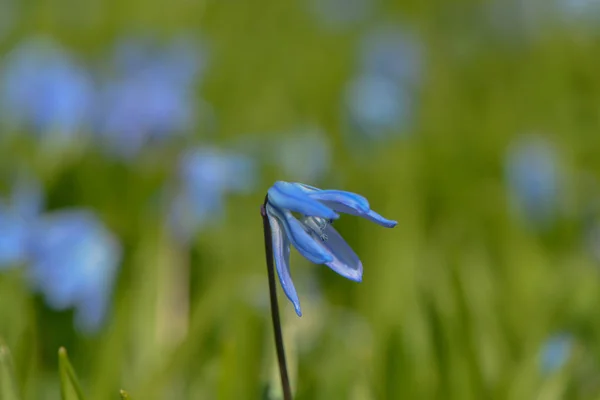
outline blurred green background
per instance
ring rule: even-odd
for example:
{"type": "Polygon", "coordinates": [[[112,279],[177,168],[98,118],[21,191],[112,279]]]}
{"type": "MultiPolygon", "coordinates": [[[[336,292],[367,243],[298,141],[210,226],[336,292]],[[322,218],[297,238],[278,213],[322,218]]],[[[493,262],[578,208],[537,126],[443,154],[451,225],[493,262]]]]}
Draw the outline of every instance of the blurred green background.
{"type": "MultiPolygon", "coordinates": [[[[346,215],[335,226],[361,258],[365,269],[362,284],[347,281],[323,266],[311,264],[292,251],[292,272],[305,315],[299,319],[283,293],[279,291],[289,363],[297,399],[600,399],[600,224],[600,136],[600,2],[567,0],[456,1],[314,0],[292,2],[215,0],[30,1],[0,0],[0,338],[11,351],[18,399],[57,399],[60,394],[57,348],[65,345],[88,399],[115,399],[123,387],[136,399],[236,399],[279,398],[259,207],[268,188],[275,180],[298,181],[319,187],[347,190],[367,196],[373,209],[400,224],[390,231],[346,215]]],[[[8,388],[8,376],[0,374],[0,388],[8,388]]]]}

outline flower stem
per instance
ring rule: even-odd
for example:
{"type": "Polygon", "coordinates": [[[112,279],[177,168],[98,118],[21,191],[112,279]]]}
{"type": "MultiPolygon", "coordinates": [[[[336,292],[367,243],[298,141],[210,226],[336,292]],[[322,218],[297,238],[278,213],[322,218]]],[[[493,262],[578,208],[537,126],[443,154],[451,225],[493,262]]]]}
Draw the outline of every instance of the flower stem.
{"type": "Polygon", "coordinates": [[[274,332],[274,336],[280,374],[282,389],[285,400],[292,400],[292,396],[285,355],[278,304],[274,269],[273,262],[272,234],[266,210],[266,206],[268,199],[266,195],[264,204],[261,207],[261,213],[263,220],[264,237],[267,268],[269,285],[271,312],[274,332]]]}

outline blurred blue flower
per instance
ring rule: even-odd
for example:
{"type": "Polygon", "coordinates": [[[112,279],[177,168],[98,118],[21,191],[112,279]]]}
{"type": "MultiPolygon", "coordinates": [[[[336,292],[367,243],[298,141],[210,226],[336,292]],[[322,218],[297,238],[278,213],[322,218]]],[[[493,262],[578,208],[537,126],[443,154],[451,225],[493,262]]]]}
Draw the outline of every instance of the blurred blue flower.
{"type": "Polygon", "coordinates": [[[0,109],[4,122],[12,129],[31,129],[43,139],[46,146],[57,148],[69,145],[81,135],[90,122],[91,109],[94,93],[93,83],[89,74],[67,51],[50,38],[39,37],[26,40],[8,54],[0,80],[0,109]]]}
{"type": "Polygon", "coordinates": [[[543,346],[541,351],[540,368],[544,374],[549,374],[560,370],[568,361],[572,353],[574,342],[573,336],[569,334],[558,334],[547,339],[543,346]]]}
{"type": "Polygon", "coordinates": [[[163,75],[162,79],[170,81],[176,86],[182,87],[193,84],[201,79],[207,67],[207,56],[205,46],[187,35],[181,35],[173,38],[162,47],[156,40],[150,38],[128,37],[119,42],[116,46],[112,62],[113,67],[118,74],[126,76],[136,75],[141,72],[150,71],[156,75],[163,75]]]}
{"type": "Polygon", "coordinates": [[[363,217],[382,226],[391,228],[397,225],[396,221],[388,220],[371,210],[367,199],[357,194],[336,190],[322,190],[303,184],[278,181],[268,191],[268,201],[266,205],[266,213],[271,227],[273,252],[276,266],[280,281],[286,295],[293,304],[297,314],[301,316],[300,302],[290,274],[290,243],[308,260],[317,264],[324,264],[342,276],[358,282],[362,280],[363,266],[357,255],[333,227],[333,221],[339,218],[338,212],[363,217]],[[299,213],[302,219],[297,219],[291,212],[299,213]]]}
{"type": "Polygon", "coordinates": [[[359,72],[348,82],[344,99],[345,113],[350,129],[361,137],[371,139],[384,139],[404,132],[412,124],[417,90],[420,85],[423,63],[422,46],[417,36],[404,29],[385,27],[376,30],[367,35],[362,42],[359,49],[359,72]]]}
{"type": "Polygon", "coordinates": [[[361,71],[371,74],[382,76],[394,81],[398,84],[410,86],[417,86],[420,81],[424,65],[423,54],[424,50],[423,44],[417,35],[406,28],[402,28],[386,26],[376,29],[365,36],[359,46],[359,67],[361,71]]]}
{"type": "Polygon", "coordinates": [[[410,124],[412,115],[412,97],[410,93],[389,79],[382,76],[365,74],[357,77],[349,83],[346,93],[346,104],[349,121],[354,130],[362,135],[371,139],[384,139],[394,132],[400,132],[410,124]]]}
{"type": "Polygon", "coordinates": [[[16,183],[8,202],[0,200],[0,270],[21,264],[24,264],[27,260],[27,252],[30,238],[35,221],[42,209],[43,205],[43,194],[42,189],[38,182],[30,179],[19,179],[16,183]]]}
{"type": "Polygon", "coordinates": [[[309,4],[313,14],[320,23],[327,28],[336,30],[350,27],[364,21],[372,15],[376,5],[374,0],[311,0],[309,4]]]}
{"type": "Polygon", "coordinates": [[[520,0],[512,2],[501,0],[486,2],[488,24],[503,39],[510,41],[515,44],[523,44],[525,39],[536,39],[546,32],[552,32],[556,23],[567,25],[571,34],[580,30],[597,29],[600,18],[600,1],[596,0],[520,0]]]}
{"type": "Polygon", "coordinates": [[[293,180],[314,182],[322,178],[329,170],[331,163],[331,151],[329,143],[325,134],[320,129],[303,129],[295,132],[292,132],[288,135],[280,135],[282,139],[274,139],[269,141],[268,145],[271,146],[271,156],[273,163],[281,169],[283,175],[290,177],[293,180]]]}
{"type": "Polygon", "coordinates": [[[45,215],[36,225],[30,248],[30,278],[34,289],[42,293],[51,308],[62,310],[74,307],[76,309],[75,322],[79,329],[88,332],[96,331],[101,325],[107,312],[117,271],[121,260],[121,247],[116,238],[91,211],[80,209],[65,210],[45,215]]]}
{"type": "Polygon", "coordinates": [[[558,156],[555,147],[547,140],[541,136],[523,136],[512,143],[506,155],[505,167],[512,203],[517,212],[521,214],[533,223],[544,226],[553,221],[557,215],[560,201],[561,185],[558,156]]]}
{"type": "Polygon", "coordinates": [[[180,183],[169,209],[169,221],[174,231],[180,239],[185,241],[189,240],[202,225],[220,218],[223,213],[224,199],[227,194],[251,192],[256,183],[256,166],[254,160],[249,157],[239,153],[229,152],[213,147],[198,147],[186,151],[180,158],[178,175],[180,183]]]}
{"type": "Polygon", "coordinates": [[[198,105],[195,100],[195,87],[204,68],[204,56],[199,45],[184,37],[176,39],[164,48],[158,48],[155,42],[129,39],[117,46],[113,63],[116,76],[105,84],[100,94],[96,128],[100,137],[105,141],[109,149],[114,153],[125,158],[132,158],[146,145],[152,142],[160,143],[173,136],[189,133],[196,125],[198,105]]]}
{"type": "Polygon", "coordinates": [[[594,24],[591,26],[597,26],[598,22],[600,22],[600,0],[555,0],[555,8],[559,15],[567,22],[573,22],[578,24],[585,23],[589,23],[594,24]]]}

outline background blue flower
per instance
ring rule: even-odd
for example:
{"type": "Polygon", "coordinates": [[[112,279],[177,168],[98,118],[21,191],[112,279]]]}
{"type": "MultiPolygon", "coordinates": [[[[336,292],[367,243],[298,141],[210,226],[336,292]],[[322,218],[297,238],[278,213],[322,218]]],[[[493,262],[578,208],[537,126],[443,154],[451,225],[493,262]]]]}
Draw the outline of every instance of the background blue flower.
{"type": "Polygon", "coordinates": [[[416,35],[408,30],[388,27],[377,29],[365,35],[358,49],[358,71],[347,84],[344,99],[344,110],[349,129],[356,135],[352,141],[356,141],[356,136],[374,140],[380,140],[406,134],[414,121],[413,114],[417,105],[417,94],[424,66],[422,45],[416,35]]]}
{"type": "Polygon", "coordinates": [[[544,343],[541,351],[540,368],[543,373],[547,374],[555,372],[561,369],[568,361],[572,353],[574,342],[573,336],[569,334],[557,334],[547,339],[544,343]]]}
{"type": "Polygon", "coordinates": [[[121,247],[115,236],[107,229],[93,212],[82,209],[58,211],[46,215],[36,224],[33,238],[31,239],[29,274],[34,289],[42,293],[50,307],[59,310],[76,308],[75,321],[78,327],[84,331],[93,331],[98,329],[105,318],[110,301],[115,279],[121,259],[121,247]]]}
{"type": "Polygon", "coordinates": [[[0,111],[5,129],[14,130],[31,130],[39,135],[45,145],[53,148],[73,145],[77,141],[76,137],[83,135],[90,124],[91,109],[94,98],[94,88],[91,76],[68,51],[50,37],[34,37],[23,41],[7,55],[0,79],[0,111]]]}
{"type": "Polygon", "coordinates": [[[556,219],[561,201],[562,188],[560,164],[557,151],[549,140],[541,136],[523,136],[513,141],[506,154],[505,165],[507,183],[510,191],[511,201],[515,210],[532,223],[543,227],[556,219]]]}
{"type": "Polygon", "coordinates": [[[172,228],[179,238],[186,241],[190,239],[203,225],[212,221],[216,221],[222,217],[225,201],[227,194],[247,193],[254,189],[257,181],[257,172],[254,160],[244,154],[227,151],[208,146],[193,148],[185,152],[180,156],[178,170],[178,179],[179,183],[169,208],[169,220],[172,228]]]}
{"type": "Polygon", "coordinates": [[[418,87],[425,68],[424,51],[424,46],[416,32],[407,27],[389,26],[384,26],[375,29],[367,33],[360,42],[357,55],[359,70],[391,79],[397,84],[412,87],[418,87]]]}
{"type": "Polygon", "coordinates": [[[98,102],[96,128],[100,137],[106,144],[112,153],[128,158],[135,156],[144,146],[154,143],[161,143],[173,136],[188,134],[195,128],[198,116],[198,103],[196,99],[196,89],[205,65],[205,54],[199,44],[182,36],[163,46],[149,39],[144,40],[130,38],[117,45],[113,62],[112,76],[103,83],[98,102]]]}
{"type": "Polygon", "coordinates": [[[355,130],[372,139],[379,140],[389,137],[392,133],[405,129],[409,125],[413,106],[412,97],[408,91],[397,85],[394,81],[383,76],[363,74],[357,77],[349,83],[346,94],[347,111],[352,125],[355,130]]]}

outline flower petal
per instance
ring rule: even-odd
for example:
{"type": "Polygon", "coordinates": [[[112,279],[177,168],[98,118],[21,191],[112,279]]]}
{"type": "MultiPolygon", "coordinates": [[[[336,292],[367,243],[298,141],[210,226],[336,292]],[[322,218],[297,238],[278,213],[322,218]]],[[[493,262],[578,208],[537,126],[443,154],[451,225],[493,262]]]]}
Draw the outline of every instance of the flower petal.
{"type": "Polygon", "coordinates": [[[391,228],[395,227],[397,225],[397,221],[393,220],[390,220],[385,218],[376,212],[370,209],[368,213],[363,215],[359,214],[354,214],[367,219],[378,224],[379,225],[384,227],[391,228]]]}
{"type": "Polygon", "coordinates": [[[305,184],[297,183],[298,187],[311,198],[319,201],[335,211],[365,218],[382,226],[391,228],[397,225],[396,221],[386,219],[371,209],[367,199],[360,195],[351,192],[335,190],[322,190],[305,184]]]}
{"type": "Polygon", "coordinates": [[[380,225],[384,227],[391,228],[395,227],[397,225],[397,221],[389,220],[372,210],[368,209],[365,211],[360,210],[354,205],[350,202],[345,202],[343,203],[335,201],[326,200],[321,202],[337,212],[348,214],[365,218],[380,225]]]}
{"type": "Polygon", "coordinates": [[[280,181],[277,181],[268,191],[268,197],[269,201],[273,206],[283,210],[288,210],[300,213],[307,216],[314,216],[329,219],[335,219],[340,218],[338,214],[324,204],[308,196],[304,191],[300,189],[298,184],[280,181]]]}
{"type": "Polygon", "coordinates": [[[324,204],[336,211],[339,212],[361,217],[365,218],[380,225],[384,227],[391,228],[395,227],[397,225],[397,221],[387,219],[382,216],[374,211],[370,209],[366,212],[353,208],[347,204],[342,204],[330,201],[323,201],[324,204]]]}
{"type": "Polygon", "coordinates": [[[368,212],[370,208],[368,200],[362,196],[351,192],[336,190],[323,190],[309,193],[309,197],[319,201],[325,205],[334,204],[340,209],[340,212],[346,212],[341,210],[348,208],[364,213],[368,212]]]}
{"type": "Polygon", "coordinates": [[[319,242],[332,255],[333,260],[325,264],[334,271],[344,277],[357,282],[362,282],[363,266],[359,258],[353,250],[338,232],[330,225],[325,228],[324,233],[328,238],[324,241],[319,242]]]}
{"type": "Polygon", "coordinates": [[[280,283],[287,297],[293,304],[298,317],[302,315],[298,295],[292,280],[290,269],[290,242],[280,221],[275,217],[267,213],[271,229],[273,254],[280,283]]]}
{"type": "Polygon", "coordinates": [[[268,203],[266,207],[267,214],[273,216],[279,221],[280,221],[287,237],[295,248],[306,258],[310,261],[317,264],[323,264],[332,261],[332,256],[316,242],[314,238],[305,230],[303,225],[287,210],[282,212],[268,203]]]}

